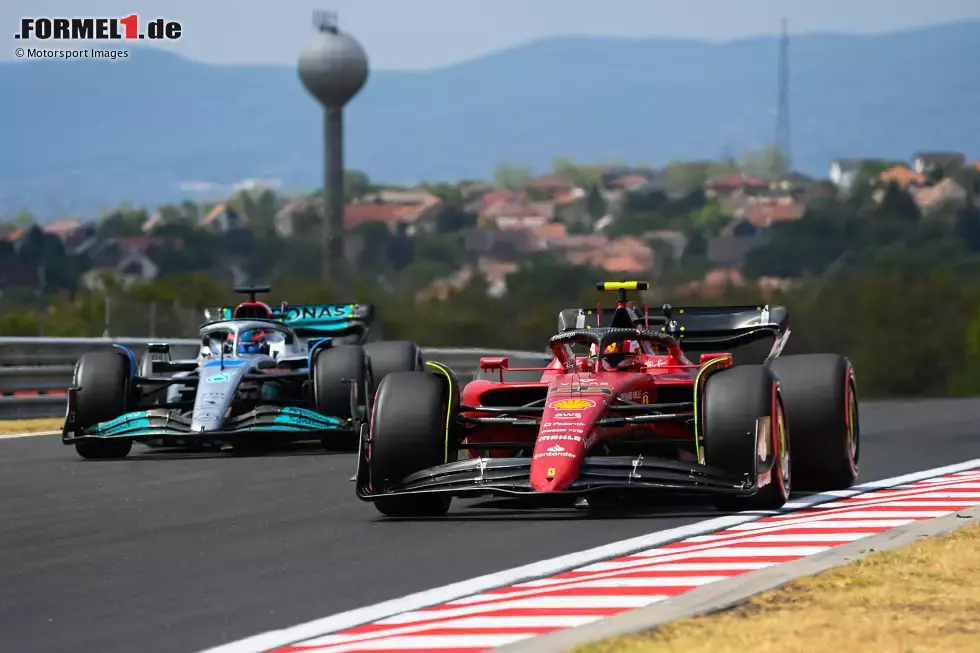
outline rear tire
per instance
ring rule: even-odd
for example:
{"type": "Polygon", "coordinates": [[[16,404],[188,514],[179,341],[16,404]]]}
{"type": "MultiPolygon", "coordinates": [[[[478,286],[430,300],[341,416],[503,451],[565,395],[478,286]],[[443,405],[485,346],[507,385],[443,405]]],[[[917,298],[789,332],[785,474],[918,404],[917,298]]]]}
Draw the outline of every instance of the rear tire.
{"type": "Polygon", "coordinates": [[[704,394],[704,430],[705,462],[737,476],[754,473],[758,456],[755,436],[757,419],[771,417],[771,432],[770,449],[775,457],[770,483],[762,487],[751,497],[720,497],[716,503],[721,508],[727,510],[772,510],[781,508],[788,499],[791,489],[789,454],[790,447],[785,414],[774,376],[767,367],[756,365],[744,365],[723,370],[707,378],[704,394]]]}
{"type": "MultiPolygon", "coordinates": [[[[366,391],[369,386],[371,372],[364,349],[359,345],[344,345],[333,348],[328,348],[317,354],[312,369],[314,402],[317,411],[323,415],[353,422],[366,419],[368,408],[366,391]]],[[[356,431],[351,434],[333,434],[323,439],[324,446],[329,449],[345,451],[357,450],[359,440],[356,431]]]]}
{"type": "MultiPolygon", "coordinates": [[[[120,416],[129,411],[129,379],[130,375],[129,360],[115,351],[85,353],[76,364],[73,386],[78,387],[75,410],[75,419],[82,428],[88,428],[120,416]]],[[[76,453],[83,458],[93,460],[117,459],[126,457],[132,449],[132,440],[119,438],[81,440],[75,443],[76,453]]]]}
{"type": "Polygon", "coordinates": [[[376,394],[379,387],[384,378],[394,372],[424,371],[425,367],[421,349],[415,342],[407,341],[383,341],[370,343],[363,347],[370,362],[372,373],[372,385],[370,392],[372,397],[376,394]]]}
{"type": "MultiPolygon", "coordinates": [[[[372,490],[377,493],[383,493],[411,474],[447,462],[446,415],[449,405],[444,382],[437,376],[422,372],[396,372],[388,375],[380,386],[375,401],[370,433],[370,447],[368,461],[372,490]]],[[[375,508],[384,515],[392,517],[432,517],[445,515],[450,508],[452,497],[447,494],[431,494],[383,497],[375,500],[375,508]]]]}
{"type": "Polygon", "coordinates": [[[852,367],[845,357],[834,354],[813,354],[781,357],[771,362],[771,368],[779,380],[793,438],[794,456],[793,473],[797,489],[812,491],[823,491],[847,489],[852,486],[858,477],[860,457],[860,430],[856,386],[852,367]]]}

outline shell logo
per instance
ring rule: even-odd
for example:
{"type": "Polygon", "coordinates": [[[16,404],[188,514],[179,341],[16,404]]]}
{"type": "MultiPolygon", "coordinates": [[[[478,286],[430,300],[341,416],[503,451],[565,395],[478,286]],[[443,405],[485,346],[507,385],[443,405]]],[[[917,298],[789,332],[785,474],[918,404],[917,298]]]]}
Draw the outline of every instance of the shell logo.
{"type": "Polygon", "coordinates": [[[549,407],[561,410],[580,410],[597,406],[595,402],[588,399],[564,399],[552,402],[549,407]]]}

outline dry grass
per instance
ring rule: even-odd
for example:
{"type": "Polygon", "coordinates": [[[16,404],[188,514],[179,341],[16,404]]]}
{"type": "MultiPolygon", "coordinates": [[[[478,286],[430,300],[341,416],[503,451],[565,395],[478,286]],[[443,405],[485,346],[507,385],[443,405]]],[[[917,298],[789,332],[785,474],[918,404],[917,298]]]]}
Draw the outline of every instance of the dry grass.
{"type": "Polygon", "coordinates": [[[24,419],[0,420],[0,436],[15,434],[44,432],[49,431],[60,431],[64,423],[64,418],[45,418],[41,419],[24,419]]]}
{"type": "Polygon", "coordinates": [[[736,608],[711,615],[677,621],[649,633],[615,639],[575,649],[575,653],[805,653],[977,653],[980,649],[980,523],[894,550],[874,554],[852,564],[796,581],[780,589],[763,594],[736,608]]]}

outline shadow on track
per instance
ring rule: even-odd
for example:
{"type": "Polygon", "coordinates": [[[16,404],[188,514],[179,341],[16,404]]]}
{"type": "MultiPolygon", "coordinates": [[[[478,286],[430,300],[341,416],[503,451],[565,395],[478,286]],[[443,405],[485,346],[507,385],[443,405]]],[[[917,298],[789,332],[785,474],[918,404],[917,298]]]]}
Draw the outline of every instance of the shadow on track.
{"type": "Polygon", "coordinates": [[[78,458],[79,462],[95,462],[99,464],[105,464],[111,462],[146,462],[170,460],[209,460],[224,459],[231,460],[326,456],[333,457],[343,455],[349,455],[349,451],[324,449],[321,443],[295,443],[278,447],[270,447],[257,452],[244,454],[228,450],[157,447],[145,447],[143,450],[121,459],[100,461],[88,461],[78,458]]]}

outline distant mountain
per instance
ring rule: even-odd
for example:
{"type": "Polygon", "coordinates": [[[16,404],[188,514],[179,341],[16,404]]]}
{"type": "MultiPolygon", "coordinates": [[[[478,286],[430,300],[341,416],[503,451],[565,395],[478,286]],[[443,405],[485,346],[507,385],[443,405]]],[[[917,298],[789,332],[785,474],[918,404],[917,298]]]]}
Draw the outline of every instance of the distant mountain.
{"type": "MultiPolygon", "coordinates": [[[[670,160],[713,157],[757,147],[772,139],[777,93],[777,38],[756,38],[720,44],[689,40],[570,37],[545,40],[445,68],[419,72],[373,71],[366,87],[347,109],[347,165],[389,182],[489,177],[499,162],[527,163],[544,170],[553,157],[663,164],[670,160]]],[[[151,205],[180,198],[179,182],[229,183],[249,178],[280,179],[287,188],[320,186],[322,123],[318,106],[304,91],[292,66],[210,66],[154,50],[136,50],[125,60],[37,61],[0,64],[0,85],[7,99],[0,107],[5,142],[0,163],[0,213],[28,207],[45,216],[68,212],[89,213],[122,200],[151,205]]],[[[980,20],[872,36],[814,35],[795,37],[790,45],[793,143],[796,168],[822,175],[833,158],[870,155],[907,160],[917,150],[953,149],[980,156],[980,20]]]]}

